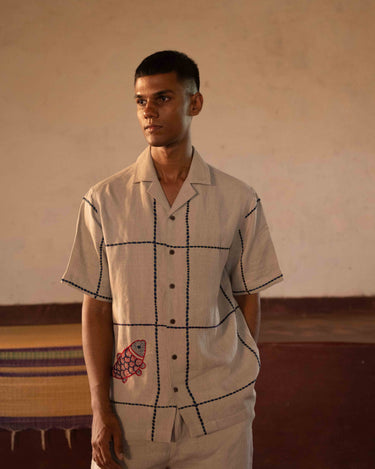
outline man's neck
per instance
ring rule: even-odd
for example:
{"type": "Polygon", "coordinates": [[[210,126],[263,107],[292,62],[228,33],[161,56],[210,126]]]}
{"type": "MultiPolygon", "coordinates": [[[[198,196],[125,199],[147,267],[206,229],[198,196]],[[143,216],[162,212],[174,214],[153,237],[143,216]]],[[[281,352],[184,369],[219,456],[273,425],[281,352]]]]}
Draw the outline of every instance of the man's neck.
{"type": "Polygon", "coordinates": [[[174,184],[181,180],[184,181],[188,174],[192,160],[193,148],[190,141],[187,145],[173,148],[167,147],[151,147],[151,156],[160,181],[165,184],[174,184]]]}

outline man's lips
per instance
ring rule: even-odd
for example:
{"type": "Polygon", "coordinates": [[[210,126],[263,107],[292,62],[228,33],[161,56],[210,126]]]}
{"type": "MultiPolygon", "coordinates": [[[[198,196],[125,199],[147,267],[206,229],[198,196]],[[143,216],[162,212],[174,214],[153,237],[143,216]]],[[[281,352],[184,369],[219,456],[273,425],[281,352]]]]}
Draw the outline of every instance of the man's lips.
{"type": "Polygon", "coordinates": [[[144,127],[146,131],[152,132],[156,131],[162,128],[162,127],[163,126],[154,124],[150,124],[144,127]]]}

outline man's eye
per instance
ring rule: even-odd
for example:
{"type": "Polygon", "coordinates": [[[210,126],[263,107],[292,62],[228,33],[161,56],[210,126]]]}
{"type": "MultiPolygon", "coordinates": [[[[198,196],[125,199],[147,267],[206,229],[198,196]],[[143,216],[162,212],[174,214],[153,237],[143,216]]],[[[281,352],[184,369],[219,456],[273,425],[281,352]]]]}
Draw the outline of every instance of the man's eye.
{"type": "Polygon", "coordinates": [[[159,99],[159,101],[164,103],[165,102],[169,101],[170,98],[167,96],[160,96],[159,99]]]}
{"type": "Polygon", "coordinates": [[[140,106],[144,106],[146,101],[142,99],[137,99],[136,102],[136,104],[140,106]]]}

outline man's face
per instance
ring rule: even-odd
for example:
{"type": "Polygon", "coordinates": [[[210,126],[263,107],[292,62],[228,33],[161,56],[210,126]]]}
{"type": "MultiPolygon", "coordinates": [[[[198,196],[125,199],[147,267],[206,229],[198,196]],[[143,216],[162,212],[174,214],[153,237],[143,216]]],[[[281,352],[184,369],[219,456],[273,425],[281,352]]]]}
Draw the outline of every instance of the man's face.
{"type": "Polygon", "coordinates": [[[145,137],[149,145],[156,147],[169,147],[177,145],[187,139],[189,136],[191,120],[194,113],[192,110],[194,98],[188,87],[178,81],[175,71],[170,73],[160,74],[141,77],[136,80],[135,87],[135,97],[137,105],[137,116],[145,137]]]}

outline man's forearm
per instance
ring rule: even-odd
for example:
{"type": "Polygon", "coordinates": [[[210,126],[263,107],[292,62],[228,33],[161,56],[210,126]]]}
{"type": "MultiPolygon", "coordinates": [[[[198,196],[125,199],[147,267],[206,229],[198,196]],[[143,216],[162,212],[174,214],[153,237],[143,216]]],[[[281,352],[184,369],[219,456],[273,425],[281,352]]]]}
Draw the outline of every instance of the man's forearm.
{"type": "Polygon", "coordinates": [[[103,302],[84,295],[82,310],[82,341],[85,360],[89,382],[91,397],[91,402],[93,411],[108,411],[111,407],[109,397],[113,342],[112,307],[111,303],[103,302]]]}
{"type": "Polygon", "coordinates": [[[246,322],[253,337],[257,343],[259,335],[261,318],[260,296],[257,292],[256,294],[244,295],[236,295],[235,298],[245,318],[246,322]]]}

